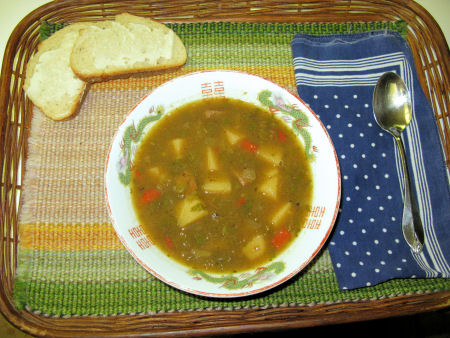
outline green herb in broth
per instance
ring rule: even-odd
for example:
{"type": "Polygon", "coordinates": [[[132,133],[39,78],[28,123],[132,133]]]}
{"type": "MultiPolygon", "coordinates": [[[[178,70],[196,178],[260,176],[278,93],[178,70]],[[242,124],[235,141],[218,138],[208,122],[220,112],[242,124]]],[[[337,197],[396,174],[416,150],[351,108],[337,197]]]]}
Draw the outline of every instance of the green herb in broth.
{"type": "Polygon", "coordinates": [[[181,263],[196,269],[210,272],[225,273],[247,270],[267,263],[281,253],[301,231],[309,211],[312,195],[311,168],[302,145],[290,129],[270,112],[251,104],[239,100],[220,98],[211,98],[193,102],[176,109],[157,123],[141,143],[135,155],[131,187],[133,204],[139,220],[152,241],[168,255],[181,263]]]}

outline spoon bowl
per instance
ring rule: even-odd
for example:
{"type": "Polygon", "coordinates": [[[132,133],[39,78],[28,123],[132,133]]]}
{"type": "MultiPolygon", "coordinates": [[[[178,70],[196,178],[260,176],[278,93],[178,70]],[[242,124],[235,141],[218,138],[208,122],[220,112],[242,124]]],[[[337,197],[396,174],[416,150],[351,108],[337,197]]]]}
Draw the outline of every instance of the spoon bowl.
{"type": "Polygon", "coordinates": [[[375,119],[379,126],[393,135],[399,150],[402,164],[404,179],[404,205],[402,221],[402,231],[406,241],[414,253],[418,254],[422,251],[424,243],[424,235],[423,226],[415,197],[411,185],[408,164],[406,158],[406,154],[401,136],[402,131],[409,125],[412,118],[412,107],[409,92],[405,84],[399,75],[393,72],[387,72],[380,77],[375,87],[373,95],[373,107],[375,119]]]}
{"type": "Polygon", "coordinates": [[[410,96],[408,91],[402,79],[396,74],[392,72],[389,72],[384,74],[379,80],[374,90],[373,103],[374,114],[376,121],[381,128],[397,136],[407,127],[411,120],[412,116],[412,110],[410,96]]]}

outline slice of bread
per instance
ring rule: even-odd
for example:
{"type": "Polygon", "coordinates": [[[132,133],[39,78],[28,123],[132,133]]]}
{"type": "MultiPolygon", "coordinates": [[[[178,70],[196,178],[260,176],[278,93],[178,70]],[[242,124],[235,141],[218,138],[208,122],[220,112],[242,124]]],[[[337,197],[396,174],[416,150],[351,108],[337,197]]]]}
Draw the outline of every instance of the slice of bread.
{"type": "Polygon", "coordinates": [[[27,65],[24,87],[25,92],[34,104],[36,106],[49,117],[55,120],[60,120],[65,119],[72,115],[77,111],[86,89],[86,83],[77,77],[73,72],[70,66],[70,57],[73,45],[77,39],[81,29],[85,29],[90,25],[86,24],[78,23],[66,27],[56,32],[46,40],[42,41],[38,47],[38,51],[31,58],[27,65]]]}
{"type": "Polygon", "coordinates": [[[71,68],[79,78],[90,82],[102,80],[140,72],[146,72],[174,68],[184,65],[187,58],[185,46],[177,35],[165,25],[153,20],[124,13],[116,16],[114,21],[100,22],[96,28],[83,29],[75,43],[70,59],[71,68]]]}

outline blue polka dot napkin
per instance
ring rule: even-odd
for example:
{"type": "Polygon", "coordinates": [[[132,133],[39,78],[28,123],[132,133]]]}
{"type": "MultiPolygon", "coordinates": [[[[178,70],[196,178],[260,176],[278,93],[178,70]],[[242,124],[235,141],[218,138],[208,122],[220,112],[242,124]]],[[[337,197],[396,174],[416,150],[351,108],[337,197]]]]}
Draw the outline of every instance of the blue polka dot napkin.
{"type": "Polygon", "coordinates": [[[340,289],[351,289],[374,285],[393,278],[413,278],[450,277],[450,190],[449,178],[443,155],[443,150],[433,112],[419,84],[410,49],[404,39],[398,33],[387,31],[377,31],[368,33],[325,36],[297,35],[291,41],[296,79],[299,96],[318,114],[334,143],[341,168],[342,180],[342,200],[340,212],[328,246],[340,289]],[[403,135],[413,183],[425,229],[425,246],[422,253],[414,254],[404,240],[401,229],[403,202],[403,179],[400,159],[393,137],[378,126],[373,116],[372,97],[374,87],[379,77],[387,71],[394,71],[402,77],[411,92],[414,110],[413,120],[403,135]]]}

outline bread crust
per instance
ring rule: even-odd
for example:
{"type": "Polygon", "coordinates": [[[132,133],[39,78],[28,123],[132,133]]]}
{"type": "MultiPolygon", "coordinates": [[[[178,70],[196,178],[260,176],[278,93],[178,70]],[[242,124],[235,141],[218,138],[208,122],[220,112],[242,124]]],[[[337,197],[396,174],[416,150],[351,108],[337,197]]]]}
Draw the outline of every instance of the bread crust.
{"type": "Polygon", "coordinates": [[[70,50],[68,45],[64,45],[67,41],[69,34],[75,42],[75,37],[81,29],[85,29],[86,24],[78,23],[63,28],[39,44],[37,52],[32,56],[27,65],[26,70],[26,75],[23,88],[35,106],[39,108],[44,114],[54,120],[60,120],[67,119],[78,111],[81,102],[85,94],[87,86],[87,83],[77,78],[70,68],[70,50]],[[62,74],[67,74],[67,78],[73,77],[74,92],[69,92],[59,97],[51,97],[51,92],[61,88],[61,84],[58,77],[54,76],[55,72],[62,74]],[[44,62],[44,58],[48,57],[48,53],[52,53],[58,58],[62,59],[67,58],[67,60],[55,60],[56,62],[51,62],[52,70],[44,62]],[[39,81],[39,84],[32,82],[39,81]],[[37,77],[41,77],[38,81],[37,77]]]}
{"type": "MultiPolygon", "coordinates": [[[[70,64],[74,73],[81,79],[87,82],[97,82],[116,78],[129,76],[138,73],[144,73],[178,68],[185,64],[187,57],[185,46],[179,37],[165,25],[151,19],[135,16],[127,13],[123,13],[116,16],[114,22],[108,21],[100,23],[98,27],[101,31],[90,28],[87,28],[80,31],[80,35],[74,45],[70,60],[70,64]],[[106,51],[109,46],[101,46],[102,42],[94,44],[92,42],[95,38],[95,34],[100,34],[113,28],[114,23],[119,24],[126,27],[131,24],[142,25],[151,29],[155,29],[164,34],[170,33],[173,34],[172,56],[170,59],[160,57],[156,64],[153,62],[137,61],[128,65],[98,67],[94,66],[94,60],[101,50],[106,51]]],[[[108,39],[108,42],[114,42],[108,39]]]]}

